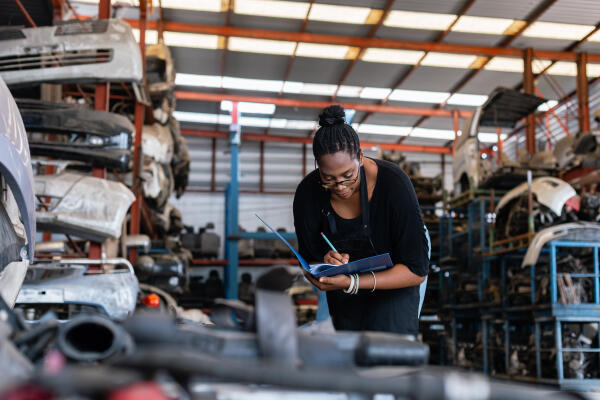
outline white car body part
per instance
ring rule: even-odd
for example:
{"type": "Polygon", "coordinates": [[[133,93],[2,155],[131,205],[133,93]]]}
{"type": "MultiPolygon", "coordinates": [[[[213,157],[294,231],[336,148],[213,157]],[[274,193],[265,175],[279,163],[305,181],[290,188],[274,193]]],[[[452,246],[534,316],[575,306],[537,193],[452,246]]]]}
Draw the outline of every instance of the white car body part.
{"type": "Polygon", "coordinates": [[[125,21],[114,19],[71,21],[60,25],[18,29],[10,29],[10,34],[5,32],[0,41],[0,57],[3,61],[0,67],[0,75],[8,85],[29,84],[47,82],[94,82],[103,81],[140,83],[143,75],[141,53],[130,26],[125,21]]]}
{"type": "Polygon", "coordinates": [[[168,126],[164,126],[157,123],[151,125],[144,125],[142,132],[142,151],[143,155],[152,158],[159,163],[164,164],[170,164],[173,157],[174,149],[173,137],[168,126]]]}
{"type": "MultiPolygon", "coordinates": [[[[533,180],[531,186],[532,193],[539,203],[547,207],[558,216],[561,216],[563,207],[570,198],[576,195],[576,192],[571,185],[560,179],[553,177],[540,177],[533,180]]],[[[496,216],[498,212],[512,200],[519,197],[527,192],[528,188],[527,181],[514,188],[504,195],[499,202],[496,208],[496,216]]]]}

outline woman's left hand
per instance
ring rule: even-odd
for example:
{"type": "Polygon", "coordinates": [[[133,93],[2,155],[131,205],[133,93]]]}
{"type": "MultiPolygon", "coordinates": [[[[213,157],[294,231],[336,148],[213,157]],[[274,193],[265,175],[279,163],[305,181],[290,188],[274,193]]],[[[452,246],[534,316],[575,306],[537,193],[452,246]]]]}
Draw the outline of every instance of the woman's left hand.
{"type": "Polygon", "coordinates": [[[322,277],[318,279],[318,285],[319,289],[326,291],[337,290],[344,290],[349,288],[351,280],[349,276],[341,274],[342,275],[337,275],[329,277],[322,277]]]}

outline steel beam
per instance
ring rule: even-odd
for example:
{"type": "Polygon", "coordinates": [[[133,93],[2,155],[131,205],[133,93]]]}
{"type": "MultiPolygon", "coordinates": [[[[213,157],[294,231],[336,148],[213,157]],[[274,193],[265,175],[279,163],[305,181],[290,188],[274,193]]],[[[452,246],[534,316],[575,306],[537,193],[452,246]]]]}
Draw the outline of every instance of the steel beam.
{"type": "MultiPolygon", "coordinates": [[[[403,106],[376,105],[370,104],[348,103],[341,103],[325,101],[315,101],[270,97],[264,97],[240,95],[212,93],[193,92],[187,91],[175,91],[176,99],[182,100],[205,101],[219,102],[225,100],[244,102],[267,103],[282,107],[313,108],[321,109],[334,104],[338,104],[347,109],[354,109],[357,111],[363,111],[392,114],[426,116],[452,118],[452,110],[407,107],[403,106]]],[[[459,116],[462,118],[467,118],[471,116],[472,112],[463,110],[459,110],[459,116]]]]}
{"type": "MultiPolygon", "coordinates": [[[[533,51],[531,48],[527,48],[523,59],[524,67],[523,80],[525,93],[533,95],[534,93],[534,81],[532,65],[533,59],[533,51]]],[[[527,116],[526,129],[526,147],[529,154],[531,155],[536,152],[535,133],[535,115],[532,113],[527,116]]]]}
{"type": "Polygon", "coordinates": [[[37,26],[36,24],[26,9],[23,5],[20,0],[14,0],[14,1],[16,5],[19,9],[24,17],[30,25],[31,27],[35,27],[37,26]]]}
{"type": "MultiPolygon", "coordinates": [[[[477,46],[471,45],[444,43],[406,41],[393,39],[369,38],[324,34],[291,32],[270,30],[183,23],[179,22],[164,21],[164,29],[168,31],[241,37],[249,38],[324,44],[343,45],[354,47],[366,47],[422,51],[431,51],[486,56],[523,57],[524,49],[510,47],[477,46]]],[[[539,59],[544,59],[568,61],[576,61],[577,53],[565,51],[534,50],[533,57],[539,59]]],[[[600,62],[600,53],[589,54],[589,62],[600,62]]],[[[136,28],[140,25],[137,20],[126,19],[132,27],[136,28]]],[[[154,21],[150,21],[147,29],[156,29],[158,24],[154,21]]]]}
{"type": "Polygon", "coordinates": [[[211,191],[215,192],[216,186],[216,138],[212,138],[212,145],[211,166],[211,191]]]}
{"type": "MultiPolygon", "coordinates": [[[[366,141],[365,141],[361,141],[362,148],[378,147],[384,150],[395,150],[407,152],[442,154],[451,154],[451,149],[443,146],[425,146],[405,144],[366,141]]],[[[247,133],[242,133],[242,140],[252,141],[279,142],[305,144],[312,144],[312,138],[296,136],[271,135],[247,133]]],[[[184,136],[213,138],[222,139],[226,139],[229,137],[227,132],[210,131],[193,129],[186,128],[182,128],[181,131],[184,136]]]]}
{"type": "Polygon", "coordinates": [[[232,122],[228,133],[226,134],[229,139],[230,159],[230,180],[227,186],[225,198],[226,207],[225,214],[225,256],[228,262],[224,272],[225,294],[226,298],[235,300],[238,296],[238,246],[239,226],[239,146],[241,143],[241,129],[239,123],[238,102],[233,102],[232,113],[232,122]]]}
{"type": "Polygon", "coordinates": [[[577,62],[577,90],[576,88],[578,103],[578,113],[579,131],[590,132],[589,100],[587,70],[587,64],[588,60],[587,53],[585,52],[579,54],[577,62]]]}

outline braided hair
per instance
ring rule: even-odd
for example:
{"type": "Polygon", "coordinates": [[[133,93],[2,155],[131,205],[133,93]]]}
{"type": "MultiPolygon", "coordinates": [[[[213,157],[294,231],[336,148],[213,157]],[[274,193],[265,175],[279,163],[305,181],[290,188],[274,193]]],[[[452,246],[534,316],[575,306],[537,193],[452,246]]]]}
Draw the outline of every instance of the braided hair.
{"type": "Polygon", "coordinates": [[[337,104],[324,108],[319,116],[319,123],[320,127],[315,134],[313,141],[313,154],[317,163],[321,156],[342,151],[349,153],[353,157],[359,159],[360,149],[360,142],[356,131],[349,125],[345,123],[345,110],[337,104]]]}

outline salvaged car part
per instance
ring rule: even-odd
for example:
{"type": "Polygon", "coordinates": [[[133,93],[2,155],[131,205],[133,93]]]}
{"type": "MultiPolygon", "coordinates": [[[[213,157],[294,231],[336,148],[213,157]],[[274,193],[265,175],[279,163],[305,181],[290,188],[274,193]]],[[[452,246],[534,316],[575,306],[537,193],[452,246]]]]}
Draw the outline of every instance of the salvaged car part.
{"type": "Polygon", "coordinates": [[[142,154],[155,160],[156,162],[169,165],[173,159],[174,149],[174,143],[172,134],[170,129],[157,123],[150,125],[144,125],[142,136],[142,154]]]}
{"type": "Polygon", "coordinates": [[[474,111],[472,117],[464,123],[462,135],[458,137],[455,143],[455,152],[453,158],[454,194],[459,194],[472,187],[477,188],[491,173],[479,155],[479,143],[477,135],[481,126],[502,127],[513,128],[516,123],[524,117],[535,111],[540,104],[544,103],[546,99],[507,88],[497,88],[489,95],[488,100],[474,111]]]}
{"type": "Polygon", "coordinates": [[[146,58],[146,74],[150,95],[154,97],[154,96],[170,90],[175,86],[175,70],[172,57],[169,48],[163,43],[159,43],[147,46],[145,54],[146,58]]]}
{"type": "Polygon", "coordinates": [[[18,104],[28,134],[31,152],[35,156],[47,156],[63,160],[74,160],[84,162],[91,166],[98,166],[125,172],[131,170],[131,150],[134,128],[132,124],[126,117],[113,113],[91,110],[84,107],[30,100],[18,100],[18,104]]]}
{"type": "Polygon", "coordinates": [[[167,164],[161,164],[154,160],[148,157],[144,157],[142,169],[140,173],[140,177],[142,180],[142,187],[145,197],[150,205],[156,210],[162,212],[174,188],[174,182],[171,167],[167,164]]]}
{"type": "Polygon", "coordinates": [[[95,82],[102,81],[139,83],[142,79],[142,62],[140,49],[132,33],[131,27],[124,21],[112,19],[108,20],[68,21],[59,25],[20,29],[16,28],[11,29],[11,34],[4,34],[0,43],[0,58],[2,62],[0,69],[0,76],[10,85],[49,82],[63,83],[74,82],[95,82]]]}
{"type": "Polygon", "coordinates": [[[186,140],[181,133],[179,122],[172,117],[169,121],[169,128],[172,136],[174,148],[173,151],[173,157],[171,163],[172,171],[174,179],[174,189],[176,193],[176,198],[179,198],[184,192],[188,184],[190,169],[190,158],[189,151],[186,140]]]}
{"type": "Polygon", "coordinates": [[[600,224],[591,222],[571,222],[554,226],[541,230],[536,234],[528,248],[522,263],[523,267],[537,264],[539,256],[544,245],[550,241],[555,239],[579,241],[597,241],[600,234],[600,224]]]}
{"type": "Polygon", "coordinates": [[[60,326],[56,342],[57,346],[65,356],[69,359],[80,362],[97,362],[106,360],[112,357],[124,355],[133,352],[133,343],[131,338],[123,328],[104,316],[91,314],[92,315],[79,314],[64,324],[60,326]]]}
{"type": "Polygon", "coordinates": [[[138,291],[138,282],[131,264],[125,259],[65,259],[55,263],[39,264],[30,266],[25,281],[17,298],[16,306],[23,310],[24,315],[27,321],[36,321],[48,311],[52,310],[57,316],[59,320],[68,320],[81,313],[98,313],[103,314],[114,320],[123,320],[132,315],[135,309],[138,291]],[[101,268],[94,270],[94,265],[101,268]]]}
{"type": "Polygon", "coordinates": [[[0,77],[0,294],[9,305],[13,305],[22,282],[28,265],[33,258],[36,232],[34,207],[33,177],[27,136],[18,109],[8,88],[0,77]]]}
{"type": "Polygon", "coordinates": [[[38,229],[45,231],[69,234],[95,241],[102,242],[108,238],[120,238],[123,220],[129,207],[135,199],[134,195],[126,186],[121,183],[99,178],[65,172],[57,175],[50,175],[36,176],[36,195],[51,198],[48,209],[42,209],[36,212],[38,229]]]}
{"type": "MultiPolygon", "coordinates": [[[[563,208],[569,199],[576,195],[575,190],[567,183],[557,178],[551,177],[540,177],[532,180],[531,190],[533,197],[533,215],[535,226],[541,228],[562,222],[564,223],[563,208]]],[[[515,236],[528,232],[528,184],[525,182],[505,194],[500,200],[496,208],[496,231],[498,239],[515,236]]]]}
{"type": "Polygon", "coordinates": [[[145,254],[138,257],[134,267],[139,280],[143,282],[157,287],[170,293],[181,294],[188,289],[189,279],[189,269],[184,261],[175,254],[145,254]]]}
{"type": "Polygon", "coordinates": [[[588,164],[594,164],[598,157],[598,150],[600,150],[598,144],[597,137],[588,132],[578,132],[575,136],[566,136],[557,141],[554,148],[553,153],[557,159],[559,169],[566,170],[580,166],[585,163],[588,164]]]}

